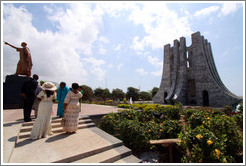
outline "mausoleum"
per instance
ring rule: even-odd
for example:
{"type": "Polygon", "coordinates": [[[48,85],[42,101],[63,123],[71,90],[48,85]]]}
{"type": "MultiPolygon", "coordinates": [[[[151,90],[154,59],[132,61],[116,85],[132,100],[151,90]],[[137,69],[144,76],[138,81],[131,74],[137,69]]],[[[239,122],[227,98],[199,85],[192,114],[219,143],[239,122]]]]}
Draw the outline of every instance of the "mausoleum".
{"type": "Polygon", "coordinates": [[[179,41],[174,39],[174,44],[172,48],[170,44],[164,45],[164,51],[163,70],[161,82],[158,93],[152,98],[155,103],[166,104],[172,104],[180,102],[184,105],[210,106],[213,107],[222,107],[226,105],[230,105],[230,106],[238,104],[242,99],[231,92],[227,89],[221,80],[216,68],[216,66],[213,57],[212,50],[210,42],[202,36],[199,31],[191,35],[191,44],[188,48],[186,45],[186,39],[182,36],[179,41]]]}

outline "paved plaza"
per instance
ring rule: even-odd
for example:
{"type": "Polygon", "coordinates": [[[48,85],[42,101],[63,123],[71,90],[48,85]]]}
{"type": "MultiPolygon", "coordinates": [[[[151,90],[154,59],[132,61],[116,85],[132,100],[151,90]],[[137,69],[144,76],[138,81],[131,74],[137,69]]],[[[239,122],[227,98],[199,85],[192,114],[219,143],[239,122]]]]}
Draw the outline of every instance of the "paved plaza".
{"type": "MultiPolygon", "coordinates": [[[[93,138],[97,139],[95,143],[106,142],[102,144],[93,144],[93,139],[90,139],[89,140],[90,144],[86,144],[80,147],[86,146],[81,151],[75,147],[73,151],[78,151],[78,154],[85,155],[86,149],[92,149],[95,145],[103,147],[107,144],[108,148],[114,138],[112,138],[108,135],[99,129],[95,127],[90,129],[84,129],[73,135],[68,138],[70,139],[63,139],[65,138],[63,134],[59,134],[32,142],[27,139],[22,141],[23,143],[17,142],[18,145],[16,149],[16,141],[18,140],[18,134],[20,133],[20,129],[24,126],[21,125],[24,123],[23,118],[23,109],[10,109],[8,110],[3,110],[2,118],[3,122],[3,135],[2,139],[3,143],[3,163],[13,162],[14,163],[18,162],[22,163],[21,160],[25,163],[34,161],[29,159],[24,155],[24,154],[34,152],[33,146],[42,148],[39,150],[46,150],[47,146],[51,146],[51,144],[53,149],[49,149],[50,152],[53,151],[52,153],[57,152],[57,149],[64,150],[64,148],[69,148],[72,150],[70,146],[66,146],[66,141],[79,140],[82,136],[87,138],[89,135],[93,138]],[[56,144],[62,141],[64,146],[61,147],[56,144]],[[99,136],[94,135],[92,136],[91,134],[95,133],[96,130],[98,134],[100,132],[99,136]],[[52,140],[56,143],[50,144],[49,140],[52,140]],[[53,139],[57,138],[59,137],[58,141],[55,141],[53,139]],[[101,139],[100,135],[103,136],[101,139]],[[87,132],[87,134],[84,133],[87,132]]],[[[80,117],[84,117],[88,116],[93,115],[107,114],[113,112],[118,112],[119,108],[111,106],[98,105],[92,104],[81,104],[82,112],[81,110],[80,117]]],[[[56,153],[58,154],[52,157],[54,158],[46,161],[51,162],[61,160],[60,154],[56,153]]],[[[54,104],[53,109],[52,117],[56,119],[57,104],[54,104]]],[[[45,159],[45,155],[36,160],[42,163],[42,159],[45,159]]],[[[32,112],[32,119],[34,116],[34,112],[32,112]]],[[[74,157],[71,157],[70,160],[74,159],[74,157]]],[[[32,157],[37,157],[36,155],[32,157]]],[[[118,140],[114,140],[117,142],[118,140]]]]}

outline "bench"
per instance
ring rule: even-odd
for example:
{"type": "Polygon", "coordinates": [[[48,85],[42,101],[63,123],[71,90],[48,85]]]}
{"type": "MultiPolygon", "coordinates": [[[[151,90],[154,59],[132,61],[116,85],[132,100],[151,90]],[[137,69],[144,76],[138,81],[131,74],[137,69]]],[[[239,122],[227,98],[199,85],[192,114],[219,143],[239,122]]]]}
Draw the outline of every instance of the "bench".
{"type": "Polygon", "coordinates": [[[150,144],[159,144],[163,146],[164,147],[168,147],[169,151],[169,160],[171,164],[173,162],[173,158],[172,145],[177,143],[181,140],[177,138],[175,139],[169,139],[155,140],[150,140],[150,144]]]}

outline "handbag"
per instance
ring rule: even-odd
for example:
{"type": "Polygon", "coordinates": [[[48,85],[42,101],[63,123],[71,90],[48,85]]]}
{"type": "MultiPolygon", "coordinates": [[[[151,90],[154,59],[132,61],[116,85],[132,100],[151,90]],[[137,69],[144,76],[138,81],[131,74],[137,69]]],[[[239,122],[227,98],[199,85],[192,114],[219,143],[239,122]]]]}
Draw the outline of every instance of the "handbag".
{"type": "Polygon", "coordinates": [[[61,120],[61,126],[63,127],[65,125],[65,121],[63,117],[61,120]]]}

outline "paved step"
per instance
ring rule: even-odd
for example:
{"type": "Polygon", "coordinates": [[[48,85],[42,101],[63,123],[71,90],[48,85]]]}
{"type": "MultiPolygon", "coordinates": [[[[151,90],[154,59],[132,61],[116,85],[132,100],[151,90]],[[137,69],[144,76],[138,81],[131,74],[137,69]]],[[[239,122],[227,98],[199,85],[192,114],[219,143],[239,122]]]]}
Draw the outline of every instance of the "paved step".
{"type": "MultiPolygon", "coordinates": [[[[23,123],[19,133],[18,136],[17,142],[19,142],[21,138],[22,139],[29,138],[31,133],[32,128],[35,121],[31,121],[33,122],[29,122],[23,123]]],[[[78,129],[82,129],[90,127],[94,127],[96,126],[92,120],[87,116],[83,116],[79,118],[78,127],[78,129]]],[[[53,134],[62,133],[63,131],[63,129],[60,123],[62,118],[58,117],[54,117],[51,122],[52,128],[52,130],[53,134]]]]}
{"type": "Polygon", "coordinates": [[[129,156],[122,158],[114,162],[115,163],[140,163],[143,161],[139,159],[133,155],[129,155],[129,156]]]}
{"type": "MultiPolygon", "coordinates": [[[[18,139],[29,138],[31,133],[31,130],[27,131],[23,131],[21,128],[22,132],[19,133],[18,138],[18,139]]],[[[95,127],[96,125],[93,123],[87,123],[83,124],[84,123],[78,125],[78,129],[82,129],[91,127],[95,127]]],[[[59,126],[61,127],[57,127],[53,128],[52,129],[53,134],[64,132],[63,129],[63,127],[59,126]]],[[[32,129],[32,126],[31,127],[32,129]]]]}
{"type": "Polygon", "coordinates": [[[68,135],[64,133],[63,129],[60,124],[62,118],[52,118],[52,129],[53,135],[48,137],[36,140],[32,140],[28,139],[30,137],[32,126],[33,128],[33,122],[23,123],[22,127],[20,130],[15,147],[11,156],[9,160],[10,163],[140,163],[141,161],[133,155],[130,149],[124,146],[122,141],[105,132],[97,127],[89,117],[81,117],[79,120],[78,130],[77,133],[68,135]]]}
{"type": "Polygon", "coordinates": [[[122,141],[112,136],[107,133],[96,127],[92,127],[90,128],[86,128],[82,130],[78,130],[76,134],[67,135],[63,133],[36,140],[35,141],[28,139],[24,139],[16,144],[15,148],[9,161],[11,163],[69,163],[75,161],[97,154],[107,151],[113,148],[118,147],[123,145],[122,141]]]}
{"type": "MultiPolygon", "coordinates": [[[[34,120],[30,122],[26,122],[21,125],[23,126],[32,126],[34,124],[35,120],[34,118],[34,120]]],[[[52,118],[52,122],[50,123],[56,123],[60,122],[62,118],[58,117],[54,117],[56,118],[52,118]]],[[[92,120],[87,116],[83,116],[79,118],[79,122],[81,120],[92,120]]]]}
{"type": "MultiPolygon", "coordinates": [[[[22,132],[27,132],[32,130],[33,126],[33,124],[31,125],[26,125],[22,126],[21,130],[19,131],[22,132]]],[[[52,121],[51,126],[52,124],[52,128],[62,127],[61,126],[61,119],[54,121],[52,121]]],[[[82,119],[84,120],[79,120],[78,124],[85,124],[92,123],[94,122],[90,119],[82,119]]],[[[24,122],[23,124],[25,124],[24,122]]]]}
{"type": "Polygon", "coordinates": [[[73,162],[74,163],[112,163],[120,159],[130,155],[132,154],[131,150],[124,146],[120,146],[112,149],[110,149],[106,151],[100,152],[102,153],[95,154],[91,156],[84,158],[81,159],[73,162]]]}

